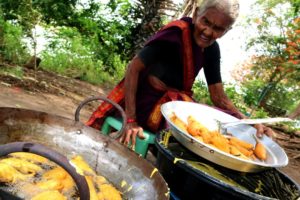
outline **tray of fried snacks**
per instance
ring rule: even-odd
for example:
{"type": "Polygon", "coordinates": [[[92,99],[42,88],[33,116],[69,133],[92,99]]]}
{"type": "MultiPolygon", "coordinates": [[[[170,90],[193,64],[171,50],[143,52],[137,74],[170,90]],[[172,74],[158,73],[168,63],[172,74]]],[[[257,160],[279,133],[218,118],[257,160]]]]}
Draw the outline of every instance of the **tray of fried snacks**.
{"type": "Polygon", "coordinates": [[[177,101],[173,101],[162,104],[161,111],[167,122],[174,137],[184,146],[196,154],[208,160],[224,167],[243,172],[256,172],[275,167],[276,168],[283,167],[288,164],[288,158],[284,150],[275,142],[270,138],[266,136],[259,138],[256,137],[256,129],[249,125],[245,124],[229,127],[226,135],[221,134],[218,129],[218,122],[224,122],[237,121],[238,119],[221,111],[208,106],[191,102],[177,101]]]}

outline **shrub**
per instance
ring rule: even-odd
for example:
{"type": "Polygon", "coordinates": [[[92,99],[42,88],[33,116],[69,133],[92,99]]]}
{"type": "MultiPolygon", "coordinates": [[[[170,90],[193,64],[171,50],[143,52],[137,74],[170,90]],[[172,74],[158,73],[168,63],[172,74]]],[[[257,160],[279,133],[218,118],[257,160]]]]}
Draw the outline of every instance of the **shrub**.
{"type": "Polygon", "coordinates": [[[102,60],[93,50],[93,45],[89,43],[93,40],[88,40],[82,36],[80,34],[75,28],[70,28],[62,27],[58,34],[50,37],[50,42],[48,45],[48,49],[42,52],[42,68],[60,73],[61,74],[73,77],[76,77],[94,84],[105,83],[109,82],[110,83],[115,84],[116,81],[121,79],[124,75],[125,62],[122,61],[119,55],[112,53],[109,58],[109,63],[106,59],[106,63],[113,65],[109,67],[103,64],[102,60]]]}
{"type": "Polygon", "coordinates": [[[24,64],[26,61],[30,56],[27,48],[25,43],[23,39],[23,32],[21,26],[18,25],[8,21],[4,21],[0,11],[0,53],[2,61],[2,62],[6,62],[19,65],[20,64],[24,64]]]}

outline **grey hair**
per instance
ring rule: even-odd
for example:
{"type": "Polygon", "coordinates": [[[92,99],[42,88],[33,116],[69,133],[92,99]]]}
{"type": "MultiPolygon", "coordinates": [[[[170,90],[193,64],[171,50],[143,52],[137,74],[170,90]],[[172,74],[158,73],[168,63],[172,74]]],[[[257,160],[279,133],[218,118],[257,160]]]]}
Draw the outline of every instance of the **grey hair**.
{"type": "Polygon", "coordinates": [[[224,14],[232,19],[232,22],[235,22],[239,14],[239,4],[238,0],[197,0],[197,9],[198,7],[197,15],[203,15],[206,11],[207,9],[211,8],[215,8],[224,13],[224,14]]]}

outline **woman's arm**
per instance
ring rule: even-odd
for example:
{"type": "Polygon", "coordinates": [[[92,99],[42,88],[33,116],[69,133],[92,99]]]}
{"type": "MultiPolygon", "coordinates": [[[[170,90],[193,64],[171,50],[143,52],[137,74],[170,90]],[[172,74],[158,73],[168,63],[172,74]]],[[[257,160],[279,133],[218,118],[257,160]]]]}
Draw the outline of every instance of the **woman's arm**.
{"type": "MultiPolygon", "coordinates": [[[[238,117],[242,119],[247,118],[247,117],[240,112],[233,104],[231,100],[226,96],[222,83],[215,83],[217,84],[212,84],[208,86],[211,99],[214,105],[219,108],[233,112],[238,117]]],[[[253,126],[257,129],[257,133],[258,137],[262,137],[263,134],[265,134],[271,137],[274,133],[272,129],[265,126],[261,124],[257,124],[253,126]]]]}
{"type": "Polygon", "coordinates": [[[135,56],[128,65],[125,76],[125,111],[127,118],[134,119],[136,119],[136,96],[138,81],[139,75],[142,70],[145,69],[145,66],[141,60],[138,56],[135,56]]]}
{"type": "MultiPolygon", "coordinates": [[[[142,70],[146,68],[144,64],[138,56],[135,56],[128,65],[125,76],[125,111],[127,118],[128,119],[132,120],[136,120],[136,95],[138,84],[139,75],[142,70]]],[[[125,144],[127,146],[130,141],[131,141],[132,145],[133,150],[136,142],[136,138],[137,134],[140,138],[144,138],[143,133],[143,129],[134,121],[129,122],[129,120],[125,128],[125,134],[124,132],[119,141],[125,144]]]]}
{"type": "Polygon", "coordinates": [[[231,100],[229,99],[225,93],[222,83],[216,83],[208,86],[210,97],[214,105],[219,108],[233,112],[237,117],[243,119],[247,117],[241,113],[233,104],[231,100]]]}

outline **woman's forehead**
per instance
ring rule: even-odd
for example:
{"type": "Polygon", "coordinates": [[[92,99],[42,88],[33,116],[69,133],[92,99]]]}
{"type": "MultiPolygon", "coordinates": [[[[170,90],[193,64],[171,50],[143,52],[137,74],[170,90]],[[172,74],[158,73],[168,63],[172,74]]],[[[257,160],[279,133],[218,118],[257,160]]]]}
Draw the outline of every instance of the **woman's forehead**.
{"type": "Polygon", "coordinates": [[[208,8],[203,14],[203,15],[199,17],[205,17],[212,23],[219,27],[227,28],[231,26],[233,22],[233,20],[227,15],[222,11],[221,11],[216,8],[208,8]]]}

